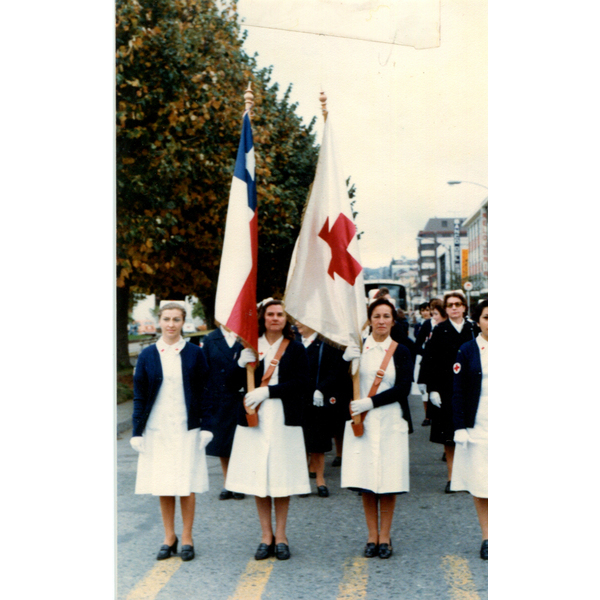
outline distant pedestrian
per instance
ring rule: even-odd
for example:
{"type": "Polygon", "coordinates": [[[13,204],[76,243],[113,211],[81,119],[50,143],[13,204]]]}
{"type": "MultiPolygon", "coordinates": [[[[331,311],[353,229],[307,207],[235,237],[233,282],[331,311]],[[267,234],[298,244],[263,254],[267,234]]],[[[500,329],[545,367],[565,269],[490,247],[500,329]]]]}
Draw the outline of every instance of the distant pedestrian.
{"type": "MultiPolygon", "coordinates": [[[[280,300],[269,299],[261,305],[258,313],[259,333],[258,349],[259,359],[255,374],[255,389],[246,393],[244,403],[248,409],[258,409],[258,426],[249,427],[241,420],[236,429],[226,482],[226,489],[236,492],[254,495],[262,533],[262,539],[254,556],[257,561],[273,556],[282,561],[291,557],[286,531],[287,518],[291,495],[310,494],[310,487],[302,428],[302,415],[308,400],[308,363],[306,351],[302,344],[297,342],[280,300]],[[272,507],[275,511],[275,533],[272,524],[272,507]]],[[[247,388],[245,365],[257,361],[252,349],[244,349],[238,361],[238,366],[232,374],[233,389],[247,388]]]]}
{"type": "Polygon", "coordinates": [[[176,496],[180,497],[183,525],[181,555],[182,560],[187,561],[194,559],[194,546],[192,532],[195,510],[195,493],[203,493],[209,489],[205,447],[212,438],[209,409],[202,397],[207,374],[207,364],[202,349],[187,342],[180,336],[187,312],[181,304],[167,302],[159,309],[159,324],[162,334],[157,342],[140,353],[134,373],[134,398],[132,447],[139,453],[135,494],[158,494],[165,533],[164,541],[157,556],[158,561],[177,553],[178,540],[174,525],[176,496]]]}
{"type": "MultiPolygon", "coordinates": [[[[239,391],[230,389],[227,378],[239,358],[243,347],[241,343],[237,341],[237,335],[220,326],[204,338],[203,347],[209,369],[206,390],[206,396],[211,407],[214,438],[206,448],[206,455],[219,457],[223,474],[223,480],[225,483],[236,426],[239,420],[244,417],[243,398],[239,391]]],[[[219,495],[220,500],[234,499],[239,500],[244,498],[244,494],[239,493],[228,490],[224,486],[219,495]]]]}
{"type": "MultiPolygon", "coordinates": [[[[435,326],[430,339],[426,345],[425,355],[430,406],[428,408],[428,414],[432,421],[430,436],[430,441],[444,445],[448,474],[445,492],[451,493],[451,478],[455,444],[452,416],[453,369],[456,360],[457,351],[463,343],[474,339],[474,325],[465,319],[465,314],[467,309],[466,300],[460,292],[450,292],[444,296],[443,307],[446,312],[448,319],[435,326]]],[[[440,312],[434,308],[433,313],[440,312]]]]}
{"type": "Polygon", "coordinates": [[[384,297],[373,301],[367,310],[372,332],[364,342],[362,352],[356,347],[349,346],[344,354],[344,358],[349,361],[360,357],[360,399],[350,401],[352,415],[363,415],[364,434],[359,437],[354,435],[351,421],[347,422],[344,440],[341,485],[362,493],[362,501],[369,536],[363,553],[367,557],[389,558],[393,552],[391,532],[396,495],[409,491],[409,461],[408,434],[413,432],[408,401],[413,372],[413,364],[409,351],[392,339],[391,332],[396,315],[392,302],[384,297]]]}
{"type": "Polygon", "coordinates": [[[475,340],[463,344],[459,349],[454,367],[454,383],[452,401],[456,448],[452,475],[451,490],[456,491],[467,490],[473,495],[482,535],[482,542],[480,553],[481,559],[488,560],[488,301],[485,300],[476,306],[473,317],[480,327],[481,332],[475,340]]]}

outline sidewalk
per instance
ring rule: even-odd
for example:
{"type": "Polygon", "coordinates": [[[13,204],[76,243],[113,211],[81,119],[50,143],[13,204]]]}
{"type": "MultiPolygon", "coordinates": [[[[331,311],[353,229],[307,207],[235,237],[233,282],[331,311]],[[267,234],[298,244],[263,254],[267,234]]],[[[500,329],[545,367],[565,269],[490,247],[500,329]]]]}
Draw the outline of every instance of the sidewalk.
{"type": "Polygon", "coordinates": [[[132,400],[116,405],[116,427],[117,439],[125,432],[132,428],[133,400],[132,400]]]}

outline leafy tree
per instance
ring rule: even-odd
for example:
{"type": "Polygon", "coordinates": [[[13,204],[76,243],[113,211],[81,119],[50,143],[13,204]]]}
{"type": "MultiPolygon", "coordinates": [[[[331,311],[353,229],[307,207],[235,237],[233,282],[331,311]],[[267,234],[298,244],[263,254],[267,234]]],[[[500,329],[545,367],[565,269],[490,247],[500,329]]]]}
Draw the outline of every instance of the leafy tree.
{"type": "Polygon", "coordinates": [[[306,127],[289,102],[290,88],[279,102],[277,84],[270,85],[271,69],[257,70],[256,59],[245,54],[235,3],[219,8],[214,0],[116,0],[117,235],[117,356],[120,364],[128,361],[126,335],[130,292],[153,293],[162,298],[183,299],[191,293],[199,298],[211,323],[230,185],[241,128],[243,93],[250,80],[255,94],[253,117],[259,213],[259,297],[284,289],[289,261],[299,226],[302,207],[315,169],[317,154],[312,122],[306,127]]]}

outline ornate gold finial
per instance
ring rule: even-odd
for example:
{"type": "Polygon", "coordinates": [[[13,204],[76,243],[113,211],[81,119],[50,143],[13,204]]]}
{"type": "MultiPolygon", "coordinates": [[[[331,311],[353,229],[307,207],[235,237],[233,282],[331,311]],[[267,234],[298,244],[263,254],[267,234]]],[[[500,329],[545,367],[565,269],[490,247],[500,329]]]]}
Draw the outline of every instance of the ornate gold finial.
{"type": "Polygon", "coordinates": [[[245,112],[249,112],[249,116],[252,116],[252,108],[254,104],[254,95],[251,88],[251,82],[249,82],[247,90],[244,94],[245,106],[245,112]]]}
{"type": "Polygon", "coordinates": [[[323,116],[325,120],[327,117],[328,112],[326,108],[327,97],[325,93],[322,91],[319,97],[319,99],[321,103],[323,116]]]}

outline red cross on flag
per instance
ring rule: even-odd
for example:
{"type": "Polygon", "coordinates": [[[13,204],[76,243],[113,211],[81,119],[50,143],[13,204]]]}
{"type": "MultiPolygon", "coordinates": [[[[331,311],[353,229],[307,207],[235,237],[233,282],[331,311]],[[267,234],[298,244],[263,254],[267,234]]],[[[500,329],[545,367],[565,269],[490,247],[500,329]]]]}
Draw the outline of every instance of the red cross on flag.
{"type": "Polygon", "coordinates": [[[360,345],[361,330],[367,320],[363,271],[361,266],[356,232],[346,185],[346,177],[340,167],[334,144],[332,118],[330,113],[326,119],[315,177],[290,265],[285,296],[286,311],[294,318],[334,342],[343,346],[351,344],[360,345]]]}

